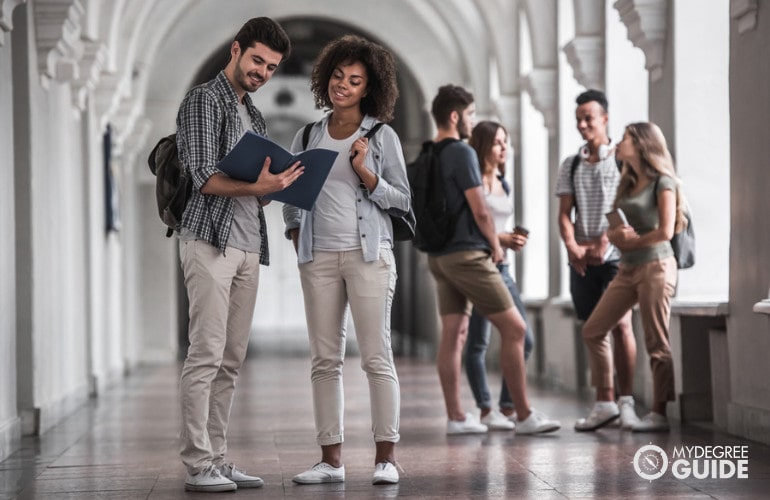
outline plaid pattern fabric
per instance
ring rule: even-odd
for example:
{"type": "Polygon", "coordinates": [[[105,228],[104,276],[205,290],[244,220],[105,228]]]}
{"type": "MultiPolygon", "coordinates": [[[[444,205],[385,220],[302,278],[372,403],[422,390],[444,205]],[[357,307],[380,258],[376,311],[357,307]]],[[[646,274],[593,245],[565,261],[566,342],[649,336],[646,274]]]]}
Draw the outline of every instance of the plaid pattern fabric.
{"type": "MultiPolygon", "coordinates": [[[[188,92],[180,107],[177,118],[177,139],[181,164],[191,173],[194,188],[182,218],[181,225],[193,232],[197,236],[224,252],[228,241],[233,214],[233,200],[229,197],[201,194],[200,189],[212,175],[220,172],[215,166],[234,146],[244,132],[237,109],[238,97],[224,73],[220,72],[213,80],[195,87],[188,92]]],[[[266,135],[265,121],[261,113],[255,108],[247,92],[243,101],[249,111],[254,131],[259,134],[266,135]]],[[[261,239],[260,246],[260,264],[269,265],[268,243],[264,213],[260,206],[259,213],[261,239]]]]}

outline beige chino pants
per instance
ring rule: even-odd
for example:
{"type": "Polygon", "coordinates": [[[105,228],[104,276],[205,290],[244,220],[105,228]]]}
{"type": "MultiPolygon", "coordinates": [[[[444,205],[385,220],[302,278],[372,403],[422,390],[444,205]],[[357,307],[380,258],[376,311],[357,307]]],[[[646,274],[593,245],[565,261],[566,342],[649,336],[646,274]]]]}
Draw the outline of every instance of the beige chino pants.
{"type": "Polygon", "coordinates": [[[181,443],[181,457],[190,474],[196,474],[203,468],[211,464],[218,466],[224,465],[227,448],[226,436],[236,379],[246,355],[259,280],[259,255],[228,247],[225,254],[202,240],[180,241],[180,256],[188,295],[190,320],[188,333],[190,344],[182,371],[180,387],[182,418],[181,443]]]}
{"type": "Polygon", "coordinates": [[[344,403],[342,369],[344,362],[348,303],[353,318],[361,359],[361,367],[367,374],[372,418],[372,427],[375,442],[387,441],[396,443],[399,439],[400,391],[391,346],[390,315],[396,280],[396,272],[393,251],[381,248],[379,261],[365,263],[361,250],[334,252],[314,251],[314,261],[299,265],[304,298],[311,355],[311,376],[317,443],[322,446],[342,443],[344,439],[343,421],[344,403]]]}
{"type": "Polygon", "coordinates": [[[669,341],[670,303],[674,293],[677,281],[677,265],[674,256],[633,266],[621,264],[617,275],[611,282],[583,327],[583,336],[589,352],[593,386],[600,388],[613,387],[613,359],[609,336],[609,331],[629,309],[638,303],[640,316],[644,331],[645,346],[649,355],[653,381],[653,403],[662,403],[675,400],[674,373],[672,356],[669,341]]]}

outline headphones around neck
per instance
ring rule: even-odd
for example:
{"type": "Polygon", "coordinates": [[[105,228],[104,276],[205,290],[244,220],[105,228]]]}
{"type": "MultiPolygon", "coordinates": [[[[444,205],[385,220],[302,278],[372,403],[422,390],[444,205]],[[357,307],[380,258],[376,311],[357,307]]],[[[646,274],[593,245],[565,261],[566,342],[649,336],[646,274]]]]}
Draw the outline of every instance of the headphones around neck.
{"type": "MultiPolygon", "coordinates": [[[[598,154],[600,161],[607,159],[611,154],[615,146],[610,138],[609,144],[601,144],[598,149],[598,154]]],[[[588,159],[590,156],[590,150],[587,144],[584,144],[579,151],[580,157],[583,159],[588,159]]]]}

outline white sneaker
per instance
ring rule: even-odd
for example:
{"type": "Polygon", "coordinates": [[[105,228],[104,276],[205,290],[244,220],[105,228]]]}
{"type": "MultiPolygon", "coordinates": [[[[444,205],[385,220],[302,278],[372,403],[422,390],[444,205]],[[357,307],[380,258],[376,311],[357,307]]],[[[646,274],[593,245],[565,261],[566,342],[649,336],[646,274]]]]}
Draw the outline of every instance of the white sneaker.
{"type": "Polygon", "coordinates": [[[470,413],[466,413],[465,420],[459,421],[448,420],[447,425],[447,434],[450,435],[465,434],[482,433],[486,433],[488,429],[487,425],[482,424],[470,413]]]}
{"type": "Polygon", "coordinates": [[[492,409],[489,413],[480,419],[480,423],[486,425],[489,430],[513,430],[515,426],[514,422],[497,410],[492,409]]]}
{"type": "Polygon", "coordinates": [[[597,401],[594,405],[588,417],[579,419],[575,424],[575,430],[581,432],[597,430],[615,420],[620,416],[618,405],[614,402],[597,401]]]}
{"type": "Polygon", "coordinates": [[[525,420],[516,422],[516,433],[524,435],[557,431],[561,426],[560,421],[551,419],[548,416],[541,412],[532,409],[530,415],[525,420]]]}
{"type": "Polygon", "coordinates": [[[222,465],[219,470],[221,475],[235,483],[238,488],[256,488],[264,486],[264,481],[259,477],[247,475],[245,472],[239,469],[232,463],[222,465]]]}
{"type": "Polygon", "coordinates": [[[666,417],[658,413],[650,412],[631,428],[633,432],[665,432],[670,430],[670,426],[666,417]]]}
{"type": "Polygon", "coordinates": [[[293,477],[293,482],[300,484],[312,484],[329,483],[344,482],[345,476],[345,471],[344,464],[337,468],[336,468],[325,462],[319,462],[310,469],[293,477]]]}
{"type": "Polygon", "coordinates": [[[632,395],[618,397],[618,404],[620,415],[619,421],[621,429],[631,430],[633,427],[641,422],[635,411],[635,403],[632,395]]]}
{"type": "Polygon", "coordinates": [[[220,470],[212,465],[210,465],[201,470],[198,474],[192,475],[187,473],[185,481],[185,490],[189,491],[206,492],[218,492],[233,491],[237,489],[236,483],[225,477],[220,474],[220,470]]]}
{"type": "Polygon", "coordinates": [[[383,462],[376,464],[372,482],[373,485],[392,484],[397,484],[399,481],[399,474],[394,464],[387,462],[383,462]]]}

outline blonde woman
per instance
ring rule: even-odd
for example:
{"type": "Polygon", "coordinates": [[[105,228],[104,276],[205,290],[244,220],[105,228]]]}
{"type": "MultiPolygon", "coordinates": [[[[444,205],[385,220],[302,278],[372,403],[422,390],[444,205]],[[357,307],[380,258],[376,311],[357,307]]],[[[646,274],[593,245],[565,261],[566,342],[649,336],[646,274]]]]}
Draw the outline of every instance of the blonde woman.
{"type": "Polygon", "coordinates": [[[683,202],[672,158],[661,130],[654,124],[645,122],[629,124],[615,154],[623,164],[621,180],[618,188],[614,207],[623,211],[628,222],[609,228],[608,239],[621,250],[620,270],[605,292],[583,328],[583,337],[589,350],[593,384],[597,390],[597,401],[591,414],[603,411],[603,407],[614,400],[612,353],[607,331],[637,303],[644,331],[645,346],[649,355],[654,387],[652,411],[631,427],[635,431],[667,431],[669,426],[666,416],[666,404],[675,399],[673,363],[669,341],[670,301],[677,283],[677,264],[669,241],[676,231],[681,230],[686,223],[683,211],[683,202]]]}

